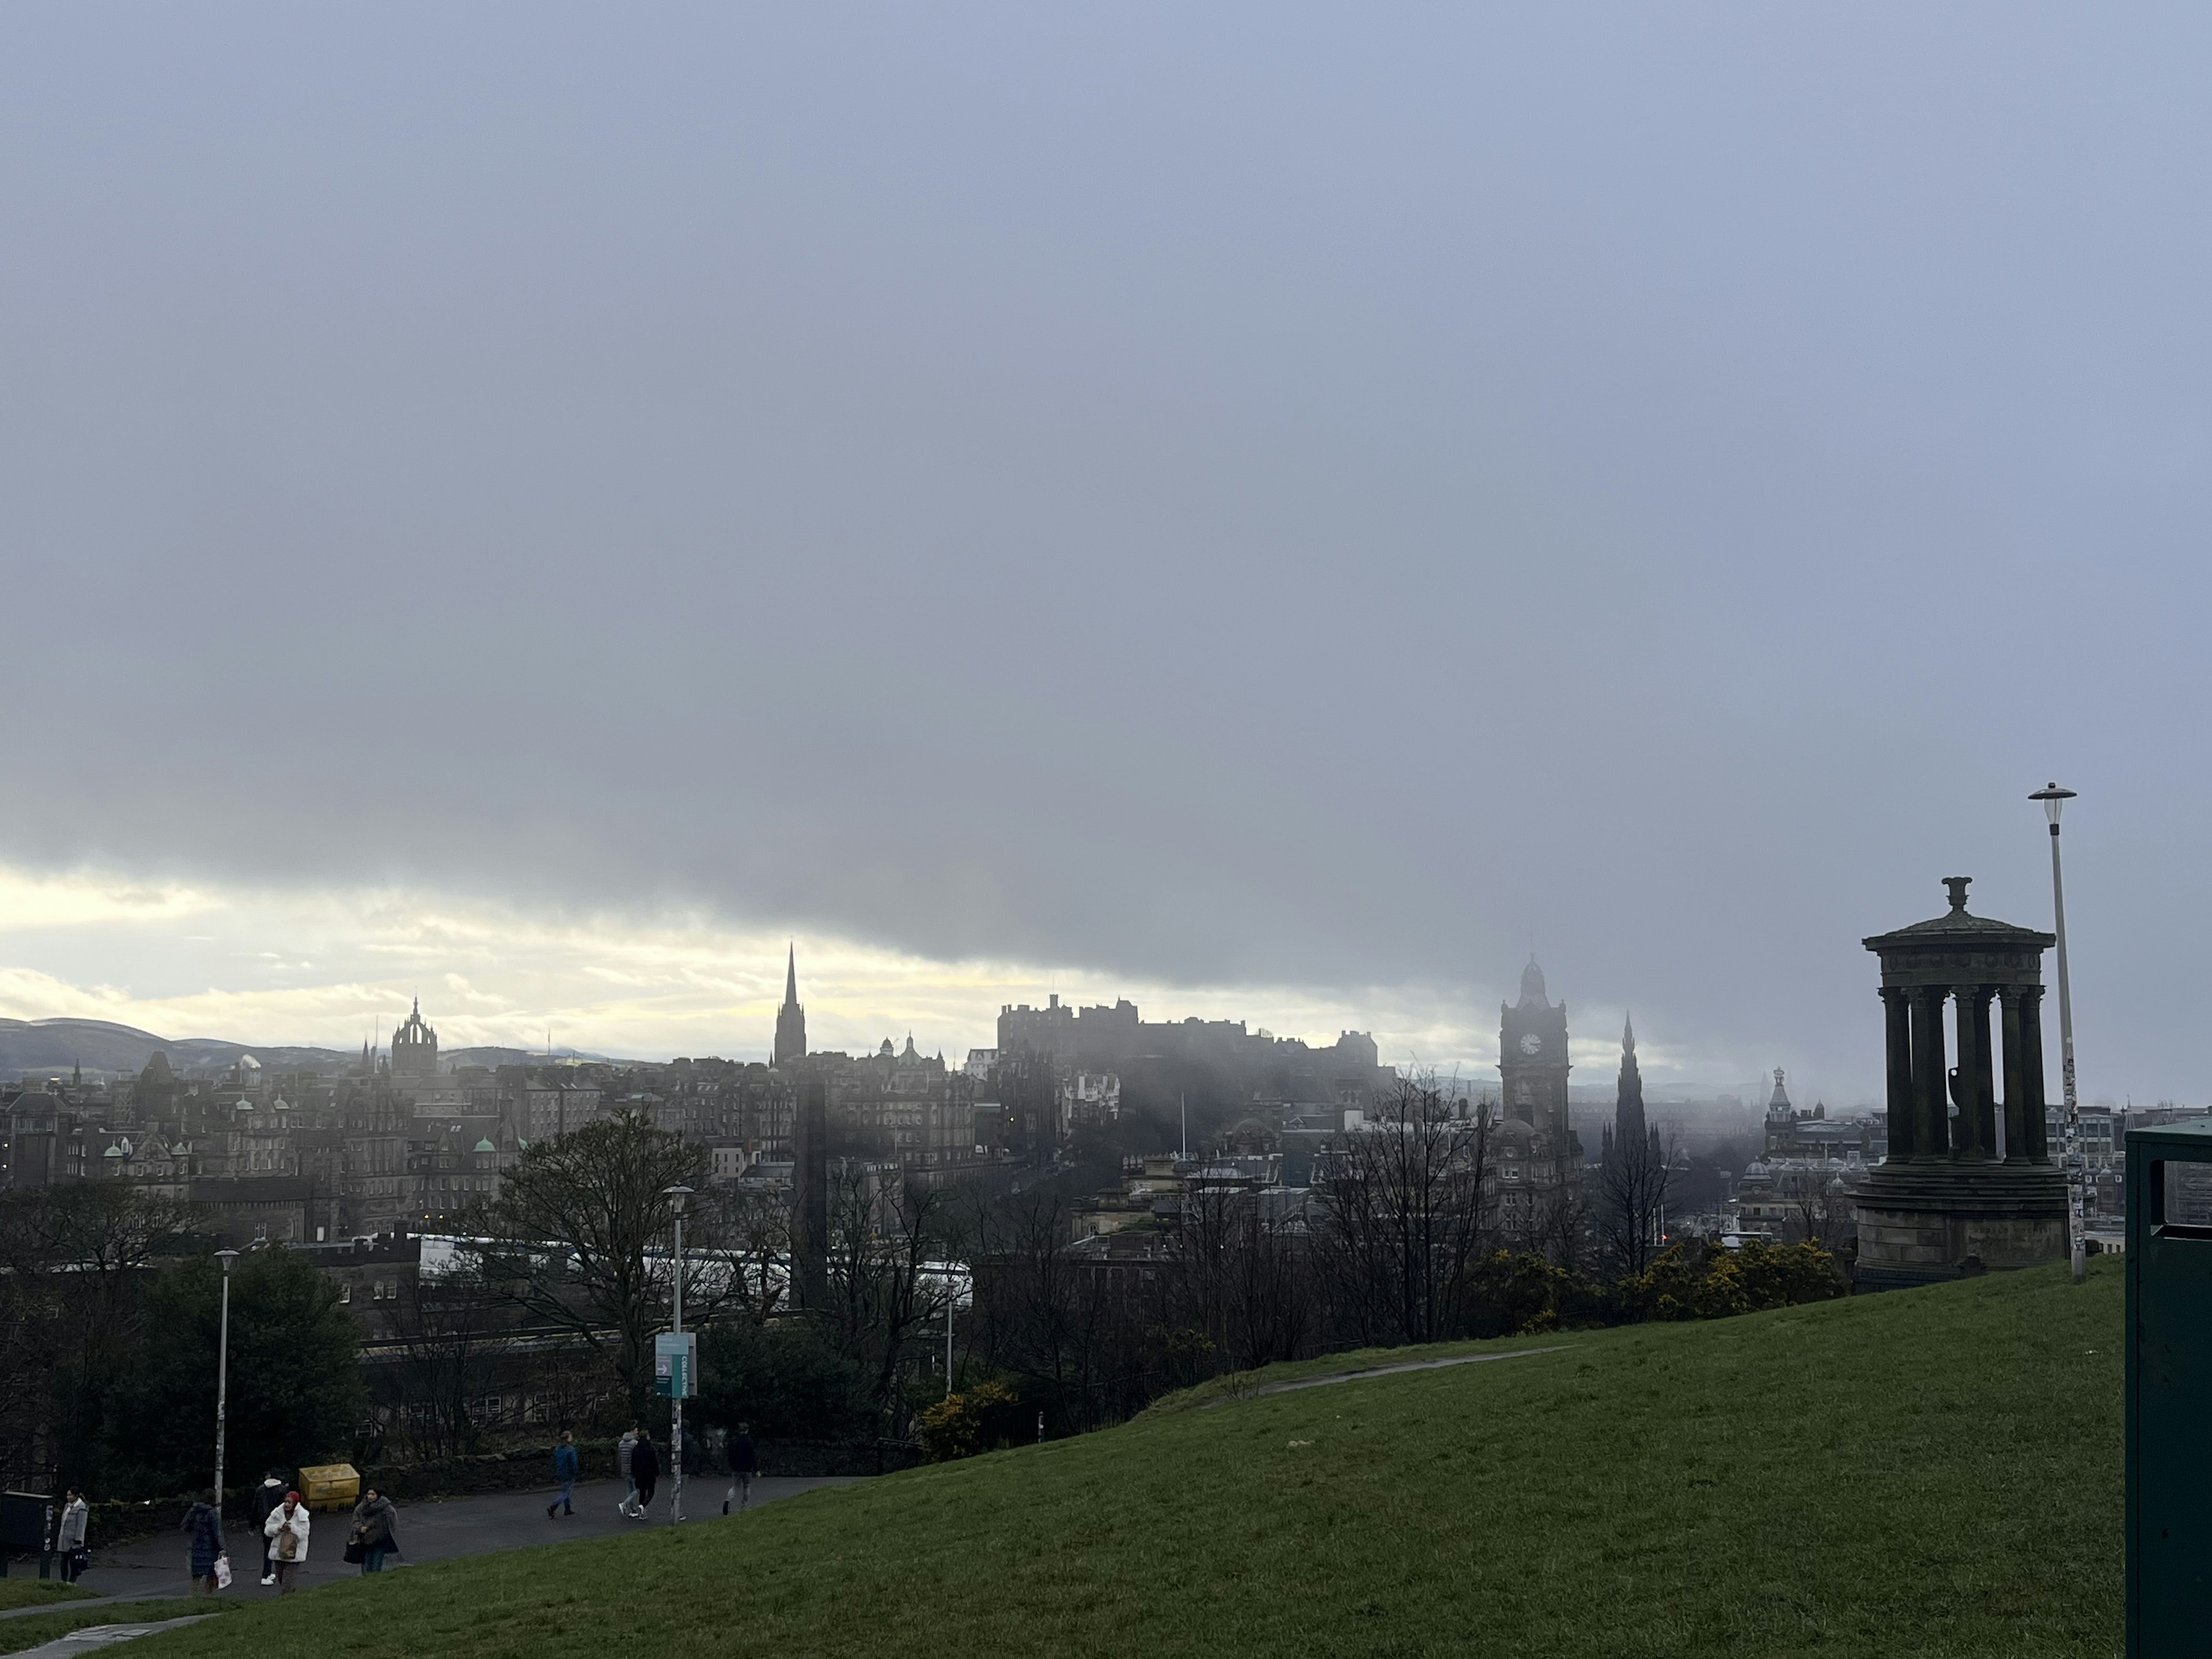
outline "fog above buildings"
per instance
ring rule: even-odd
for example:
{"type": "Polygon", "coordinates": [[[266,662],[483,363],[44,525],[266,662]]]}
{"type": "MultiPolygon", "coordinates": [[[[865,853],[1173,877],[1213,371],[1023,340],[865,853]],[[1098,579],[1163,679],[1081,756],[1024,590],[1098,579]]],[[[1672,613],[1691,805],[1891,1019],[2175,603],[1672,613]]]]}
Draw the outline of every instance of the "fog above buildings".
{"type": "MultiPolygon", "coordinates": [[[[1463,1002],[1480,1031],[1534,943],[1570,1006],[1632,1007],[1650,1044],[1719,1081],[1784,1063],[1832,1095],[1879,1089],[1881,1021],[1862,937],[1938,911],[1941,875],[1973,872],[1978,910],[2039,925],[2049,916],[2045,837],[2024,793],[2051,775],[2082,791],[2068,841],[2085,1093],[2202,1095],[2191,1003],[2207,781],[2198,670],[2209,483],[2202,14],[1976,8],[1395,17],[1279,9],[935,9],[907,16],[491,8],[337,17],[269,9],[13,12],[0,25],[7,161],[0,170],[0,537],[10,638],[0,861],[267,893],[418,887],[546,915],[697,912],[735,930],[845,939],[939,963],[988,958],[1218,1001],[1253,986],[1364,1006],[1463,1002]]],[[[7,933],[11,961],[87,984],[131,982],[133,962],[33,927],[7,933]]]]}

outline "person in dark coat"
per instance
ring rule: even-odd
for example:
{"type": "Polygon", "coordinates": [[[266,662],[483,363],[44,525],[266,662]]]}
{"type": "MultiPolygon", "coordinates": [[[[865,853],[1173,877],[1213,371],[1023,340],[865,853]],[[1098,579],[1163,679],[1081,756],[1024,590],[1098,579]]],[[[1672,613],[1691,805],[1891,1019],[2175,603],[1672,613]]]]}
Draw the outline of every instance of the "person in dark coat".
{"type": "Polygon", "coordinates": [[[360,1571],[364,1575],[382,1571],[386,1553],[400,1553],[396,1535],[396,1510],[377,1487],[365,1487],[363,1494],[355,1510],[349,1540],[358,1543],[363,1551],[360,1571]]]}
{"type": "Polygon", "coordinates": [[[741,1510],[749,1505],[752,1486],[758,1471],[757,1447],[748,1424],[740,1422],[728,1437],[726,1446],[727,1461],[732,1480],[722,1507],[724,1516],[730,1514],[733,1498],[741,1510]]]}
{"type": "Polygon", "coordinates": [[[216,1561],[225,1553],[221,1516],[215,1505],[213,1489],[209,1489],[186,1512],[179,1529],[188,1537],[188,1562],[194,1595],[214,1595],[217,1589],[216,1576],[216,1561]]]}
{"type": "Polygon", "coordinates": [[[275,1541],[264,1531],[268,1514],[282,1503],[288,1486],[286,1477],[272,1469],[253,1492],[251,1501],[251,1513],[254,1529],[264,1537],[261,1583],[264,1587],[276,1583],[274,1559],[271,1551],[275,1541]]]}
{"type": "Polygon", "coordinates": [[[647,1519],[647,1510],[654,1495],[660,1470],[658,1451],[648,1436],[641,1431],[632,1450],[631,1475],[638,1492],[634,1515],[635,1518],[647,1519]]]}

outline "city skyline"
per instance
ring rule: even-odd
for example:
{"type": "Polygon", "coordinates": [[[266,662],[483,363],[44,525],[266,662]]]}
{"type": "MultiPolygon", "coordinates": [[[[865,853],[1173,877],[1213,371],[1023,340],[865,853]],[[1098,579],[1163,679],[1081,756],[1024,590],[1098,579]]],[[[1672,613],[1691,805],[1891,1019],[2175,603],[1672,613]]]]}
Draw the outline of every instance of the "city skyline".
{"type": "MultiPolygon", "coordinates": [[[[690,1054],[766,1060],[782,994],[787,949],[796,946],[811,1049],[866,1052],[911,1030],[923,1048],[958,1063],[970,1047],[991,1047],[1000,1007],[1012,1003],[1136,1001],[1150,1018],[1230,1019],[1324,1047],[1349,1028],[1374,1031],[1386,1065],[1467,1075],[1495,1085],[1497,999],[1465,1004],[1447,997],[1329,998],[1300,988],[1139,984],[1099,974],[1024,972],[1020,964],[937,964],[836,940],[739,934],[697,924],[615,938],[585,923],[533,929],[516,918],[450,909],[410,917],[387,895],[388,932],[373,943],[380,954],[412,956],[425,964],[419,975],[270,985],[259,990],[140,996],[0,966],[0,1018],[106,1019],[177,1041],[192,1037],[352,1051],[365,1039],[380,1049],[411,1000],[424,998],[446,1048],[503,1047],[538,1052],[550,1047],[645,1060],[690,1054]],[[508,951],[533,962],[538,981],[629,979],[634,998],[506,1008],[471,976],[434,966],[441,954],[482,966],[489,954],[508,951]]],[[[184,928],[238,918],[236,902],[180,887],[132,890],[87,882],[65,896],[45,882],[33,899],[0,878],[0,897],[15,897],[17,915],[42,910],[52,927],[109,925],[150,911],[184,928]]],[[[1747,1093],[1782,1060],[1759,1056],[1740,1066],[1646,1040],[1644,1052],[1659,1091],[1747,1093]]],[[[1618,1004],[1571,998],[1574,1062],[1595,1068],[1576,1089],[1595,1088],[1617,1057],[1618,1004]]],[[[267,978],[314,976],[314,957],[272,952],[267,978]]],[[[1865,1104],[1876,1096],[1844,1089],[1834,1097],[1865,1104]]],[[[248,910],[246,928],[266,925],[248,910]]]]}

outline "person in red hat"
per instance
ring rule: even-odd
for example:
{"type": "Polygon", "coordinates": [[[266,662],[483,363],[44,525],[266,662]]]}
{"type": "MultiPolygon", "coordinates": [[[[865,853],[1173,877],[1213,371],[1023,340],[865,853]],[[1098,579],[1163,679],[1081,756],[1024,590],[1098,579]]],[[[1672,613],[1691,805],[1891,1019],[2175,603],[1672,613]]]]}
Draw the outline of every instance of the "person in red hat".
{"type": "Polygon", "coordinates": [[[289,1594],[295,1589],[298,1569],[307,1559],[311,1516],[296,1490],[287,1490],[280,1504],[271,1510],[264,1524],[264,1537],[270,1541],[269,1556],[274,1566],[278,1594],[289,1594]]]}

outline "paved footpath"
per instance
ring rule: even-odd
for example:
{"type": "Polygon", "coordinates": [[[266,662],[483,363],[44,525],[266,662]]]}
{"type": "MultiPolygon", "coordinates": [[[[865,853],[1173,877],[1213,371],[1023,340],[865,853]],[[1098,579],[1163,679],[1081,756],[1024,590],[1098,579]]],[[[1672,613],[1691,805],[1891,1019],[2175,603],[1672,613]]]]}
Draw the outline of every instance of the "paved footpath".
{"type": "MultiPolygon", "coordinates": [[[[617,1511],[623,1488],[615,1481],[579,1484],[574,1516],[549,1520],[545,1511],[552,1489],[415,1503],[397,1506],[397,1531],[404,1553],[387,1559],[387,1572],[414,1564],[574,1538],[610,1535],[668,1524],[672,1487],[661,1484],[648,1522],[629,1521],[617,1511]]],[[[93,1565],[78,1582],[101,1597],[185,1596],[191,1592],[184,1538],[142,1540],[112,1550],[93,1549],[93,1565]]],[[[350,1513],[319,1510],[313,1516],[308,1559],[296,1577],[299,1590],[360,1571],[342,1559],[350,1513]]],[[[246,1527],[232,1524],[228,1533],[235,1577],[224,1597],[252,1599],[275,1596],[276,1590],[259,1585],[259,1542],[246,1527]]],[[[719,1519],[728,1476],[702,1475],[686,1482],[686,1523],[719,1519]]],[[[753,1507],[814,1488],[850,1484],[853,1477],[762,1478],[754,1482],[753,1507]]],[[[92,1601],[46,1603],[39,1612],[95,1606],[92,1601]]],[[[127,1607],[118,1602],[118,1618],[127,1617],[127,1607]]]]}

